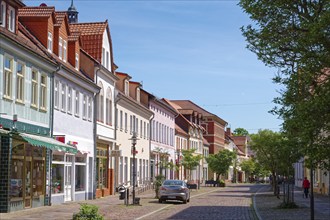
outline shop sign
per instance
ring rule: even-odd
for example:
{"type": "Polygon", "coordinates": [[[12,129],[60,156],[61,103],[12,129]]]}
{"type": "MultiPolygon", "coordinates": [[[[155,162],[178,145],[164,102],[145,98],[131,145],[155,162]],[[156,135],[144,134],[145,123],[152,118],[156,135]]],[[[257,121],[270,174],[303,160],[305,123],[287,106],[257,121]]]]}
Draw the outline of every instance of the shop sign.
{"type": "Polygon", "coordinates": [[[122,155],[122,151],[120,150],[111,150],[110,153],[110,157],[120,157],[122,155]]]}

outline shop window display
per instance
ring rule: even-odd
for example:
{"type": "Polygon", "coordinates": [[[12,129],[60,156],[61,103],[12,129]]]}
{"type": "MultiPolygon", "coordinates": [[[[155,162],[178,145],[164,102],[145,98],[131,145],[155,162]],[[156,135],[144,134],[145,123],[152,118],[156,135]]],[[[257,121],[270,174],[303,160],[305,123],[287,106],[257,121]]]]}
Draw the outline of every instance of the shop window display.
{"type": "Polygon", "coordinates": [[[64,179],[64,164],[52,164],[52,193],[54,194],[63,193],[64,179]]]}

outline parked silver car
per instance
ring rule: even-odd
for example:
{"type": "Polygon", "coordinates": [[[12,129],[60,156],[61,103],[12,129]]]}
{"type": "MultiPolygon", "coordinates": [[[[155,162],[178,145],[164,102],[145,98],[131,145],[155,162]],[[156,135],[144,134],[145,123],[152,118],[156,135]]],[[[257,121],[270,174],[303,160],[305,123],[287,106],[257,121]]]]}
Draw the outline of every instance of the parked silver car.
{"type": "Polygon", "coordinates": [[[182,180],[165,180],[162,184],[159,190],[158,199],[159,197],[159,203],[162,203],[163,201],[170,200],[179,200],[183,202],[185,204],[190,201],[190,191],[188,188],[186,183],[182,180]]]}

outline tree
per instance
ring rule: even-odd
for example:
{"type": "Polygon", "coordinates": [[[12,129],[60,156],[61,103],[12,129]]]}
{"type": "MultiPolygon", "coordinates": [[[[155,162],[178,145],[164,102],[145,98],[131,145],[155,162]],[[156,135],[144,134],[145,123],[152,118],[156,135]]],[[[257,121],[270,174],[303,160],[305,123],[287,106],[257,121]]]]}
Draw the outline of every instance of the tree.
{"type": "Polygon", "coordinates": [[[236,136],[245,136],[249,135],[249,133],[246,129],[242,128],[237,128],[233,131],[233,135],[236,136]]]}
{"type": "Polygon", "coordinates": [[[224,175],[227,173],[230,166],[234,164],[233,163],[236,158],[236,154],[233,152],[226,149],[221,151],[220,151],[216,154],[212,154],[207,157],[206,160],[211,171],[212,170],[215,174],[216,172],[216,180],[219,181],[220,177],[220,175],[224,175]]]}
{"type": "Polygon", "coordinates": [[[330,120],[329,111],[330,107],[329,94],[330,88],[329,71],[326,69],[330,67],[330,0],[309,1],[303,0],[279,0],[275,1],[261,0],[240,0],[239,4],[242,8],[250,17],[253,22],[253,24],[240,28],[248,43],[247,47],[258,56],[259,59],[268,66],[278,68],[279,72],[274,78],[274,82],[283,85],[284,89],[280,93],[281,97],[274,99],[275,103],[281,105],[272,109],[272,113],[276,114],[284,120],[283,127],[287,137],[294,143],[299,144],[307,160],[307,164],[310,167],[320,166],[321,168],[330,169],[330,162],[329,158],[330,152],[330,120]]]}
{"type": "Polygon", "coordinates": [[[183,159],[181,163],[184,167],[186,169],[189,171],[188,174],[188,180],[191,180],[191,171],[195,169],[200,164],[200,160],[204,157],[203,156],[199,154],[195,155],[194,154],[196,150],[197,149],[190,149],[188,150],[182,150],[183,159]]]}
{"type": "Polygon", "coordinates": [[[259,130],[257,134],[251,134],[251,148],[255,153],[255,157],[258,162],[265,170],[269,170],[272,174],[273,178],[273,185],[274,193],[276,193],[276,185],[277,181],[276,177],[279,175],[292,176],[293,174],[293,169],[292,164],[296,162],[301,156],[299,153],[299,146],[295,145],[291,145],[287,138],[285,137],[283,133],[271,131],[271,130],[266,129],[264,130],[259,130]]]}
{"type": "Polygon", "coordinates": [[[248,160],[245,160],[240,163],[241,170],[242,170],[247,174],[246,176],[250,177],[250,182],[252,179],[252,175],[253,175],[256,168],[256,166],[255,162],[253,158],[249,158],[248,160]]]}

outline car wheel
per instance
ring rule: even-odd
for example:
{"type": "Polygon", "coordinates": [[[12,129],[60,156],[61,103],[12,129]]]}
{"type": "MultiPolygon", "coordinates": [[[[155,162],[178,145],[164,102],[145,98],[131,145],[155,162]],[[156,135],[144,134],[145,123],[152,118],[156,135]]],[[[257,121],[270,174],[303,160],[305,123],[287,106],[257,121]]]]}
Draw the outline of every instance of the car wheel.
{"type": "Polygon", "coordinates": [[[161,203],[164,201],[161,199],[159,199],[158,202],[161,203]]]}
{"type": "Polygon", "coordinates": [[[187,204],[187,199],[184,199],[183,202],[183,204],[187,204]]]}
{"type": "Polygon", "coordinates": [[[188,197],[187,202],[190,202],[190,198],[189,199],[188,197]]]}

